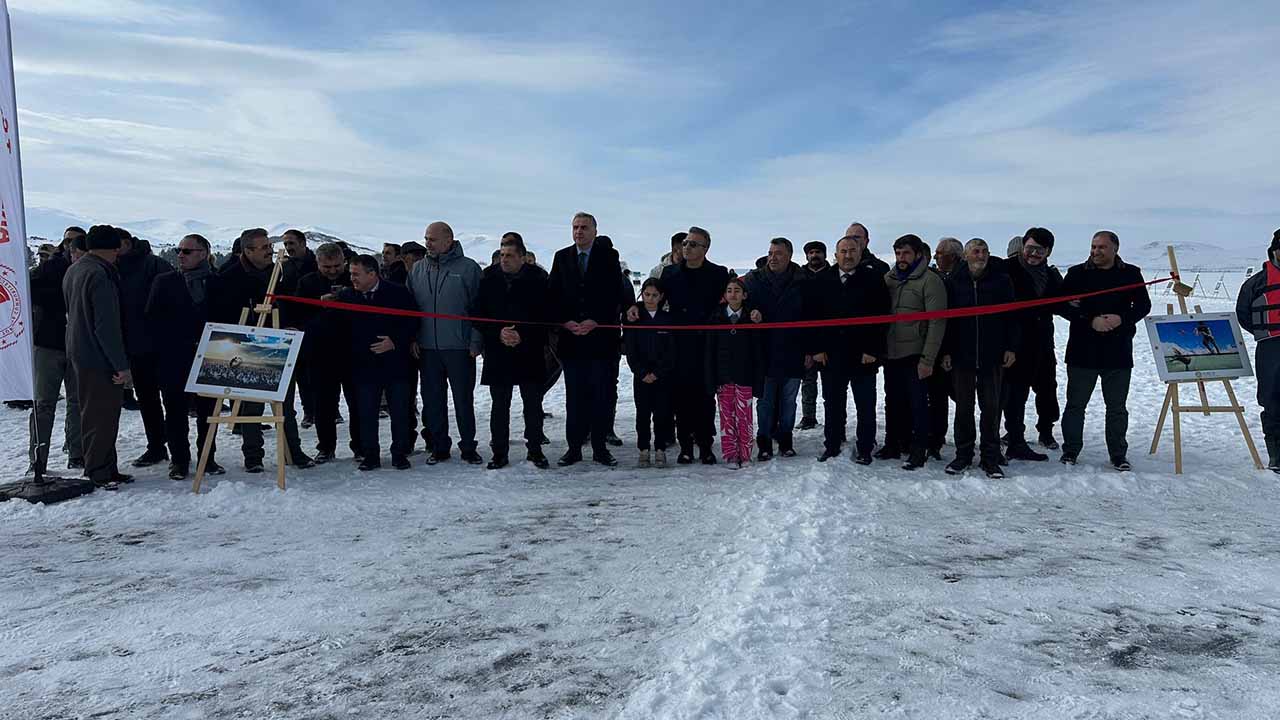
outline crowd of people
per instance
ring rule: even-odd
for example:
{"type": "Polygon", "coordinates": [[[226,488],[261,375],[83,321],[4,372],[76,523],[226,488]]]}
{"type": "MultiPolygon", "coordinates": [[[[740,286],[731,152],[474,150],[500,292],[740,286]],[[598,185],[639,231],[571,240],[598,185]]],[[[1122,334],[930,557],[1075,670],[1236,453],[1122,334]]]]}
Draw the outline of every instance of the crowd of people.
{"type": "MultiPolygon", "coordinates": [[[[391,466],[406,470],[421,437],[428,466],[450,460],[455,440],[461,461],[480,465],[474,397],[478,358],[484,357],[480,384],[490,392],[490,470],[509,465],[511,399],[520,391],[526,461],[547,469],[544,396],[564,376],[566,448],[557,465],[577,465],[589,444],[593,462],[615,467],[619,366],[625,357],[632,377],[639,466],[700,463],[740,465],[796,455],[794,432],[816,428],[819,393],[824,407],[822,462],[840,458],[848,441],[847,398],[854,398],[852,460],[861,465],[890,461],[909,471],[940,461],[949,430],[955,448],[944,469],[954,475],[976,466],[989,477],[1002,478],[1010,461],[1046,461],[1048,449],[1073,466],[1083,450],[1085,413],[1100,382],[1105,408],[1105,445],[1112,468],[1128,471],[1127,408],[1136,326],[1152,309],[1140,269],[1120,259],[1118,235],[1105,229],[1093,235],[1088,258],[1062,274],[1049,262],[1056,240],[1047,228],[1031,227],[998,254],[982,239],[941,238],[934,250],[912,233],[893,240],[891,261],[875,256],[867,226],[853,222],[835,244],[832,264],[823,241],[808,242],[798,263],[789,238],[772,238],[755,269],[740,275],[710,260],[711,232],[698,226],[678,233],[637,294],[612,242],[589,213],[577,213],[570,224],[571,241],[544,270],[516,232],[505,233],[487,268],[468,258],[446,222],[430,223],[421,243],[387,244],[379,258],[330,241],[310,250],[304,233],[291,229],[282,236],[286,256],[275,291],[282,327],[306,331],[302,352],[285,401],[283,430],[295,468],[335,461],[344,399],[350,451],[361,471],[380,468],[379,420],[389,418],[391,466]],[[1098,294],[1014,311],[946,318],[927,315],[890,323],[772,326],[781,323],[923,313],[1084,294],[1098,294]],[[1060,413],[1054,316],[1067,320],[1065,408],[1060,413]],[[369,313],[291,302],[289,296],[369,306],[369,313]],[[294,394],[303,405],[302,427],[315,427],[314,456],[302,448],[294,394]],[[1026,405],[1035,393],[1035,435],[1027,429],[1026,405]],[[385,308],[433,313],[423,318],[376,311],[385,308]],[[878,403],[884,403],[884,438],[878,429],[878,403]],[[883,369],[883,398],[877,396],[877,379],[883,369]]],[[[65,448],[70,464],[104,487],[128,481],[115,455],[124,388],[133,387],[148,443],[135,468],[168,462],[170,478],[185,479],[193,469],[188,416],[195,415],[200,439],[221,401],[187,394],[184,387],[205,322],[241,323],[266,295],[275,260],[271,238],[263,228],[244,230],[224,264],[213,268],[208,239],[196,234],[181,238],[175,270],[124,229],[72,227],[31,272],[35,325],[35,403],[31,417],[30,471],[45,473],[57,403],[65,391],[65,448]]],[[[1241,289],[1238,319],[1261,340],[1280,335],[1280,235],[1277,230],[1265,268],[1241,289]]],[[[1280,350],[1258,343],[1259,397],[1271,469],[1280,470],[1280,350]]],[[[245,472],[263,472],[262,425],[238,425],[245,472]]],[[[260,403],[244,403],[243,415],[262,415],[260,403]]],[[[224,473],[212,450],[207,472],[224,473]]]]}

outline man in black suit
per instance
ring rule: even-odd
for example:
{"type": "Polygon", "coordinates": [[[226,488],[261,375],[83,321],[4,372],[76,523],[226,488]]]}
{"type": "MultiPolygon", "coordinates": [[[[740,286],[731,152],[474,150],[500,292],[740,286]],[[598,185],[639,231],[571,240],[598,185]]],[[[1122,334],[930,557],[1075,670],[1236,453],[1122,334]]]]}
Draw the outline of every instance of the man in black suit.
{"type": "MultiPolygon", "coordinates": [[[[210,263],[210,246],[207,239],[197,233],[183,237],[178,246],[178,271],[166,273],[154,278],[145,307],[145,319],[150,335],[166,340],[157,344],[156,360],[160,394],[164,409],[164,428],[170,461],[169,476],[175,480],[185,480],[190,470],[192,455],[189,440],[188,409],[193,401],[197,412],[197,453],[206,434],[208,421],[218,404],[218,400],[188,395],[185,390],[186,382],[205,324],[211,317],[211,308],[216,308],[222,293],[222,281],[210,263]]],[[[222,475],[223,469],[215,462],[212,448],[205,472],[222,475]]]]}
{"type": "MultiPolygon", "coordinates": [[[[366,472],[381,467],[379,436],[379,413],[381,396],[385,393],[389,409],[392,437],[391,451],[393,467],[402,470],[410,468],[408,457],[413,445],[411,423],[409,371],[413,364],[409,350],[419,323],[414,317],[371,313],[346,313],[351,373],[356,386],[361,444],[359,469],[366,472]]],[[[350,262],[351,288],[345,288],[338,293],[338,302],[408,310],[417,310],[411,291],[403,286],[380,278],[378,260],[371,255],[359,255],[350,262]]]]}
{"type": "Polygon", "coordinates": [[[548,310],[552,319],[563,324],[558,350],[563,364],[566,389],[566,431],[569,449],[557,462],[562,466],[574,465],[583,459],[582,446],[590,435],[595,462],[607,466],[616,466],[617,462],[607,448],[611,371],[608,363],[617,361],[618,330],[598,327],[617,323],[621,312],[618,289],[621,269],[617,252],[611,247],[596,244],[597,224],[593,215],[580,211],[572,220],[573,245],[556,252],[549,278],[548,310]]]}
{"type": "MultiPolygon", "coordinates": [[[[345,395],[349,422],[350,450],[358,455],[360,447],[359,418],[356,403],[357,394],[348,367],[348,341],[343,332],[342,311],[297,304],[292,310],[297,324],[305,331],[302,355],[306,357],[314,399],[314,423],[317,439],[315,463],[324,463],[333,460],[336,453],[340,395],[345,395]]],[[[336,300],[340,291],[352,286],[342,248],[335,243],[324,243],[316,249],[317,271],[301,277],[297,293],[302,297],[324,300],[336,300]]]]}

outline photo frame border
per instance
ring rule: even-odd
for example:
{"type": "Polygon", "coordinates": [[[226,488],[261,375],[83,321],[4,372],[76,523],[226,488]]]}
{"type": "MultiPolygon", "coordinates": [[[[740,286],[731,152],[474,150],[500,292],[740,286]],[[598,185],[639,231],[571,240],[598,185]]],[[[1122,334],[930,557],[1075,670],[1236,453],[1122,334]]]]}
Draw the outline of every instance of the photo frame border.
{"type": "Polygon", "coordinates": [[[187,379],[185,391],[190,393],[233,400],[268,403],[285,401],[290,383],[298,361],[304,335],[300,330],[283,330],[245,325],[206,322],[187,379]],[[213,332],[228,332],[275,337],[290,338],[289,351],[282,374],[280,383],[275,392],[268,393],[263,391],[198,383],[199,372],[213,332]]]}
{"type": "Polygon", "coordinates": [[[1201,312],[1181,315],[1148,315],[1144,320],[1147,327],[1148,338],[1159,379],[1164,382],[1190,382],[1212,380],[1225,380],[1253,376],[1252,362],[1236,315],[1232,312],[1201,312]],[[1158,333],[1158,326],[1162,324],[1201,321],[1222,321],[1227,321],[1232,331],[1233,338],[1242,362],[1241,368],[1204,371],[1170,371],[1161,350],[1161,343],[1158,333]]]}

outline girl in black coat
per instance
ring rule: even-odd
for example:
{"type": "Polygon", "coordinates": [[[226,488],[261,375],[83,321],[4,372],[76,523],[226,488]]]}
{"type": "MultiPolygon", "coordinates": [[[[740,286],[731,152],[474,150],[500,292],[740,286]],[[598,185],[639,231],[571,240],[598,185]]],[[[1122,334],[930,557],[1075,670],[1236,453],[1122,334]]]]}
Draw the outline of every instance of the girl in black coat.
{"type": "Polygon", "coordinates": [[[654,444],[657,466],[666,466],[666,448],[674,442],[674,418],[672,406],[672,385],[676,363],[675,337],[669,330],[640,329],[647,325],[673,325],[670,315],[661,309],[663,298],[659,281],[651,277],[643,283],[641,290],[642,305],[637,322],[628,324],[624,337],[627,360],[634,377],[634,395],[640,467],[648,467],[650,463],[650,418],[655,432],[654,444]]]}
{"type": "Polygon", "coordinates": [[[709,318],[708,323],[731,326],[727,329],[708,332],[706,343],[706,376],[708,385],[716,394],[719,406],[722,454],[726,463],[734,463],[739,467],[749,461],[754,437],[752,399],[762,393],[766,363],[762,332],[752,329],[739,329],[733,326],[751,323],[751,308],[745,304],[747,295],[744,283],[737,277],[726,282],[724,297],[726,303],[709,318]]]}

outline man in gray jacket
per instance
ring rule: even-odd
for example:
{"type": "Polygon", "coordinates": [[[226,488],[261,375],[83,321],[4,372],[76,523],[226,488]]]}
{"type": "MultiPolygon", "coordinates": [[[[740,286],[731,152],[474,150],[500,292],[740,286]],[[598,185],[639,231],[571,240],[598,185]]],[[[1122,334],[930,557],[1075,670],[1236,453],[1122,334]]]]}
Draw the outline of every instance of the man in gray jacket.
{"type": "Polygon", "coordinates": [[[121,245],[120,237],[112,226],[100,225],[91,228],[85,240],[87,253],[80,261],[72,264],[63,280],[63,292],[68,314],[66,336],[66,354],[75,376],[80,405],[85,469],[85,476],[101,487],[114,488],[118,483],[131,481],[130,477],[119,473],[116,452],[116,444],[123,401],[123,387],[131,383],[132,379],[122,329],[119,276],[115,266],[121,245]]]}
{"type": "MultiPolygon", "coordinates": [[[[473,392],[476,380],[476,358],[484,348],[482,335],[469,321],[435,318],[422,318],[416,341],[410,349],[420,364],[422,383],[424,424],[430,435],[432,444],[427,460],[430,465],[450,458],[451,441],[448,429],[446,388],[451,390],[459,433],[458,445],[462,459],[472,465],[484,462],[477,451],[473,392]]],[[[478,298],[482,271],[477,263],[466,257],[450,226],[443,222],[434,222],[426,228],[427,258],[415,264],[408,278],[408,285],[420,310],[426,312],[453,315],[472,315],[478,298]]]]}

